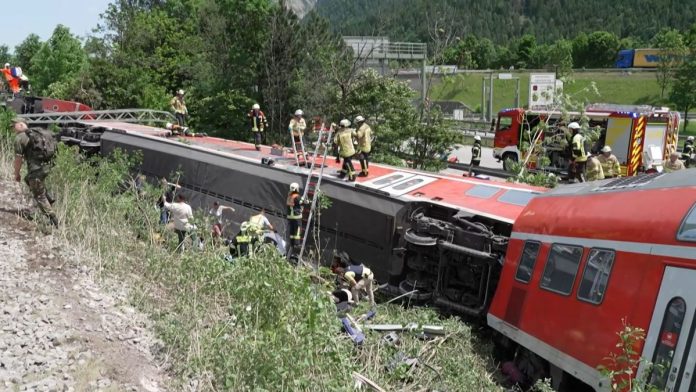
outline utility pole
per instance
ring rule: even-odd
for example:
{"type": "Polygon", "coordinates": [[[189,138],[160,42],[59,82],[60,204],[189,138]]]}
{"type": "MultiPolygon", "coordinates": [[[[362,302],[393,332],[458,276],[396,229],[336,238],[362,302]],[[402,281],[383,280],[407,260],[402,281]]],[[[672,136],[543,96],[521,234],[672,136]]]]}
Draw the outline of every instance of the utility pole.
{"type": "Polygon", "coordinates": [[[519,108],[520,106],[520,80],[518,77],[516,80],[516,84],[515,103],[515,108],[519,108]]]}
{"type": "Polygon", "coordinates": [[[489,101],[488,104],[488,110],[489,114],[488,116],[488,120],[491,120],[493,117],[493,107],[494,87],[494,79],[492,71],[490,74],[489,101]]]}
{"type": "Polygon", "coordinates": [[[481,114],[484,120],[489,121],[491,120],[488,117],[487,107],[486,96],[487,98],[486,90],[487,92],[486,83],[486,77],[482,78],[482,86],[481,107],[481,114]]]}

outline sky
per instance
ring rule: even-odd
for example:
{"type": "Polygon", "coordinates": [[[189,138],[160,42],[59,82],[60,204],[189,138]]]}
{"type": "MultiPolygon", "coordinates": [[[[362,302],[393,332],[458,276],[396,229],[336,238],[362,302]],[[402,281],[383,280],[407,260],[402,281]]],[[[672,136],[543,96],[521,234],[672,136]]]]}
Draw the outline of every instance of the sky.
{"type": "Polygon", "coordinates": [[[62,24],[68,27],[73,34],[82,37],[86,36],[99,22],[99,14],[103,13],[112,0],[24,0],[24,4],[15,3],[20,5],[15,11],[19,14],[15,17],[3,17],[3,28],[0,37],[0,43],[8,46],[13,53],[15,46],[21,42],[31,33],[39,35],[43,41],[50,37],[56,25],[62,24]]]}

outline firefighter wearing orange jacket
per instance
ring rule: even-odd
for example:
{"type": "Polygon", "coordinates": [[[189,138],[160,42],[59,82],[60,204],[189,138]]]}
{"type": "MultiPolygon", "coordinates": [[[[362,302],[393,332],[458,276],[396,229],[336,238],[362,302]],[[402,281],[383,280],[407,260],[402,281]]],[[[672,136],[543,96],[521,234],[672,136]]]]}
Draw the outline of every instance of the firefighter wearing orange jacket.
{"type": "Polygon", "coordinates": [[[301,197],[299,191],[299,183],[291,183],[286,201],[287,209],[288,231],[289,240],[291,249],[296,246],[301,238],[301,231],[302,209],[301,197]]]}
{"type": "Polygon", "coordinates": [[[247,115],[249,119],[251,124],[251,128],[254,138],[254,142],[256,150],[260,150],[260,145],[262,140],[262,136],[265,129],[268,125],[267,119],[264,113],[260,109],[260,104],[254,104],[251,110],[247,115]]]}

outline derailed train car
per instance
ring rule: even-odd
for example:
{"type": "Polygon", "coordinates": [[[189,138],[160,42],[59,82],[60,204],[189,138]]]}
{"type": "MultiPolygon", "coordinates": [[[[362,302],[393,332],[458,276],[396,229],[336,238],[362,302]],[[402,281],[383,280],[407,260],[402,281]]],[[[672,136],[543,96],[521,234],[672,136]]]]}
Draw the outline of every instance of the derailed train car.
{"type": "MultiPolygon", "coordinates": [[[[360,178],[356,184],[343,181],[336,176],[337,165],[328,160],[321,189],[331,201],[331,207],[322,211],[319,225],[320,243],[312,245],[322,251],[322,261],[329,263],[333,250],[346,250],[356,259],[362,261],[374,271],[379,282],[388,284],[386,291],[396,294],[417,290],[411,299],[435,304],[449,311],[474,316],[484,316],[497,282],[512,224],[525,205],[542,189],[491,181],[434,174],[373,164],[369,178],[360,178]]],[[[120,123],[103,123],[99,126],[111,128],[101,136],[101,150],[104,155],[118,149],[142,154],[141,173],[154,178],[169,177],[174,173],[180,173],[179,182],[195,206],[207,206],[214,200],[233,206],[236,210],[230,219],[237,224],[262,208],[281,233],[285,231],[285,200],[290,182],[305,183],[309,169],[297,167],[294,160],[282,155],[274,155],[268,146],[257,152],[251,144],[208,137],[168,137],[168,132],[160,129],[120,123]]]]}

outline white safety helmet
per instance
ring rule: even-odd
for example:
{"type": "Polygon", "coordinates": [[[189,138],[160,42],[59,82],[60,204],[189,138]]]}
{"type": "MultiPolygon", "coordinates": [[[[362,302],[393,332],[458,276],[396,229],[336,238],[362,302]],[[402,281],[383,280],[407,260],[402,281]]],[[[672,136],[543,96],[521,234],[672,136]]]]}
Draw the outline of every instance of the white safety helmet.
{"type": "Polygon", "coordinates": [[[290,184],[290,191],[299,191],[299,184],[294,182],[290,184]]]}
{"type": "Polygon", "coordinates": [[[474,138],[475,141],[481,141],[481,137],[479,135],[475,135],[474,138]]]}
{"type": "Polygon", "coordinates": [[[356,123],[360,123],[365,121],[365,118],[363,116],[359,115],[355,117],[354,122],[356,123]]]}
{"type": "Polygon", "coordinates": [[[568,128],[574,130],[579,129],[581,128],[579,124],[580,123],[575,122],[571,122],[568,126],[568,128]]]}
{"type": "Polygon", "coordinates": [[[246,232],[250,227],[250,223],[246,221],[244,222],[242,222],[240,226],[240,230],[243,232],[246,232]]]}
{"type": "Polygon", "coordinates": [[[185,93],[185,91],[183,89],[179,89],[177,92],[178,95],[184,95],[185,93]]]}
{"type": "Polygon", "coordinates": [[[260,105],[258,104],[253,104],[252,109],[254,110],[258,110],[260,109],[260,105]]]}
{"type": "Polygon", "coordinates": [[[346,128],[344,127],[349,127],[351,124],[349,120],[347,119],[342,119],[339,123],[340,126],[346,128]]]}
{"type": "Polygon", "coordinates": [[[689,141],[694,141],[694,136],[688,136],[687,139],[689,141]]]}
{"type": "Polygon", "coordinates": [[[10,63],[5,63],[4,66],[4,68],[10,68],[10,63]]]}
{"type": "Polygon", "coordinates": [[[172,129],[173,125],[172,123],[168,122],[167,122],[165,126],[165,129],[170,130],[172,129]]]}
{"type": "Polygon", "coordinates": [[[605,145],[602,149],[602,152],[605,153],[612,152],[612,150],[610,146],[609,145],[605,145]]]}
{"type": "Polygon", "coordinates": [[[303,112],[301,109],[297,109],[294,114],[295,116],[299,117],[303,116],[304,113],[303,112]]]}

